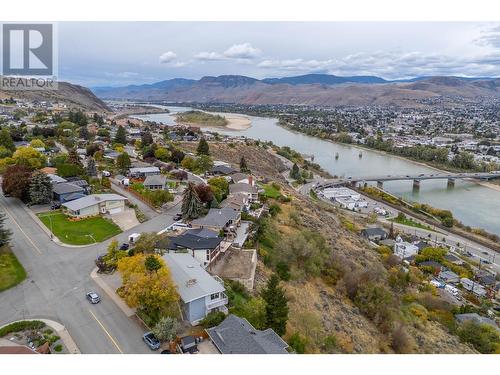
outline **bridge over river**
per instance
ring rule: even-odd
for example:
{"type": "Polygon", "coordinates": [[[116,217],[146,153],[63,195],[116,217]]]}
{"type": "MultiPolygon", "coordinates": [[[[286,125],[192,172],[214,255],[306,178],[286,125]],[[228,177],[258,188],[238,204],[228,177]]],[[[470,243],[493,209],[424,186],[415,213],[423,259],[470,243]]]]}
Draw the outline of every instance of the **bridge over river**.
{"type": "Polygon", "coordinates": [[[394,175],[364,176],[350,177],[330,180],[326,180],[314,188],[319,189],[344,185],[354,185],[358,183],[377,182],[377,186],[382,189],[383,183],[389,181],[405,181],[403,180],[413,181],[413,186],[418,189],[422,180],[437,180],[442,179],[447,181],[448,186],[453,186],[456,179],[465,179],[488,180],[500,178],[500,171],[493,171],[495,172],[461,173],[437,173],[427,174],[423,173],[419,174],[394,175]]]}

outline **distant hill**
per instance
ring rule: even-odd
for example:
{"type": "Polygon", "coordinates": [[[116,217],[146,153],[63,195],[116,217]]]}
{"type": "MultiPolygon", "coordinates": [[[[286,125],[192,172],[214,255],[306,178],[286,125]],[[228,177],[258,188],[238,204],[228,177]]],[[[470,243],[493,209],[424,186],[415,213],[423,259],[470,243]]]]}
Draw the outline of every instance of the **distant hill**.
{"type": "Polygon", "coordinates": [[[235,75],[224,75],[216,77],[204,77],[199,80],[190,80],[174,79],[151,84],[109,88],[94,88],[94,93],[103,99],[118,99],[181,102],[208,102],[256,104],[320,105],[325,106],[354,105],[387,105],[402,106],[415,105],[417,100],[436,97],[455,97],[459,96],[467,98],[488,97],[500,98],[500,79],[494,78],[431,77],[420,77],[404,80],[390,81],[374,76],[359,76],[343,77],[325,74],[308,74],[292,77],[259,79],[235,75]]]}
{"type": "Polygon", "coordinates": [[[22,91],[17,90],[13,91],[5,90],[0,89],[0,98],[5,98],[12,97],[21,99],[56,102],[65,103],[70,108],[80,109],[88,111],[102,112],[106,112],[110,111],[106,104],[89,89],[85,87],[65,82],[58,82],[58,90],[52,90],[30,91],[32,90],[22,91]]]}
{"type": "Polygon", "coordinates": [[[382,78],[375,76],[360,76],[342,77],[333,75],[323,74],[308,74],[304,75],[291,77],[277,78],[273,78],[263,79],[262,82],[272,84],[289,84],[294,85],[309,84],[313,84],[334,85],[346,83],[363,83],[368,84],[385,83],[389,82],[382,78]]]}

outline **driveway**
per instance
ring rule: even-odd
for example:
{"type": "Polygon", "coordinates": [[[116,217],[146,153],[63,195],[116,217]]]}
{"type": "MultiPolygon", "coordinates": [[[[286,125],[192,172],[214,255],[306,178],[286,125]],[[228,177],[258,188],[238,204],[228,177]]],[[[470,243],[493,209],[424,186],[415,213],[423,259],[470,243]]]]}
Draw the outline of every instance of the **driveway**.
{"type": "Polygon", "coordinates": [[[143,212],[145,216],[148,220],[153,218],[159,215],[158,212],[153,209],[134,195],[125,189],[120,185],[112,181],[111,186],[113,190],[119,194],[124,196],[128,199],[130,203],[137,205],[139,209],[143,212]]]}
{"type": "Polygon", "coordinates": [[[131,208],[124,208],[126,209],[122,212],[111,215],[105,215],[109,218],[123,230],[121,231],[126,231],[140,224],[136,217],[135,210],[131,208]]]}
{"type": "MultiPolygon", "coordinates": [[[[63,247],[53,242],[31,218],[18,200],[0,195],[0,209],[6,213],[5,225],[12,231],[11,247],[28,274],[27,279],[15,287],[0,293],[0,325],[21,319],[45,318],[60,322],[67,328],[82,353],[152,353],[142,341],[143,330],[132,319],[128,318],[95,282],[89,275],[95,266],[94,261],[98,255],[104,253],[111,239],[99,244],[82,247],[63,247]],[[85,299],[85,293],[92,290],[100,294],[102,299],[98,305],[92,305],[85,299]]],[[[172,212],[169,211],[114,237],[120,242],[126,242],[128,236],[133,232],[156,232],[173,223],[172,212]]]]}

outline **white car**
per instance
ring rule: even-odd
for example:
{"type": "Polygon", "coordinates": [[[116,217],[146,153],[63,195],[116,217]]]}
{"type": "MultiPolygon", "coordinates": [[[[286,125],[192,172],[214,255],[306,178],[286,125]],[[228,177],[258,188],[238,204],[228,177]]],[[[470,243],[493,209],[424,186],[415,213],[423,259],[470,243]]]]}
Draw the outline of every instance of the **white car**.
{"type": "Polygon", "coordinates": [[[93,304],[96,304],[100,302],[100,298],[98,294],[94,292],[88,292],[86,295],[87,300],[93,304]]]}

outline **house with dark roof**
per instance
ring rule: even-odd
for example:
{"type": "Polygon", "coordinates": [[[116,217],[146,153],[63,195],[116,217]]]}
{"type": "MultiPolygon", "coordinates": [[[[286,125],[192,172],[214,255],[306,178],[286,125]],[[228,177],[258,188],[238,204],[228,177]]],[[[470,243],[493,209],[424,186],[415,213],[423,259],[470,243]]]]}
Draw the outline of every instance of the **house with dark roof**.
{"type": "Polygon", "coordinates": [[[147,175],[143,183],[144,187],[151,190],[165,190],[167,181],[166,177],[162,175],[147,175]]]}
{"type": "Polygon", "coordinates": [[[222,354],[290,354],[287,350],[289,346],[285,341],[270,328],[265,330],[256,330],[246,319],[230,314],[222,323],[215,327],[206,329],[208,336],[217,349],[222,354]]]}
{"type": "Polygon", "coordinates": [[[377,228],[366,228],[361,230],[361,234],[362,236],[370,241],[378,242],[378,241],[386,239],[388,237],[388,233],[383,229],[379,227],[375,227],[377,228]]]}
{"type": "Polygon", "coordinates": [[[173,237],[167,237],[163,238],[157,242],[156,247],[157,249],[169,252],[187,252],[190,254],[205,268],[214,263],[221,253],[221,246],[222,238],[219,237],[217,232],[205,228],[189,229],[180,235],[173,237]]]}
{"type": "Polygon", "coordinates": [[[241,218],[241,214],[239,211],[235,210],[230,207],[225,207],[220,209],[216,208],[211,208],[208,213],[205,217],[193,220],[191,224],[193,228],[204,228],[211,229],[218,232],[222,230],[229,232],[230,231],[234,231],[240,223],[241,218]]]}
{"type": "Polygon", "coordinates": [[[68,182],[64,182],[62,183],[58,183],[53,185],[53,199],[62,203],[69,201],[73,199],[78,199],[72,194],[78,193],[83,195],[87,194],[84,188],[75,184],[68,182]]]}
{"type": "Polygon", "coordinates": [[[236,172],[238,172],[235,169],[228,165],[220,164],[222,165],[215,165],[208,173],[209,175],[218,176],[223,176],[235,173],[236,172]]]}

